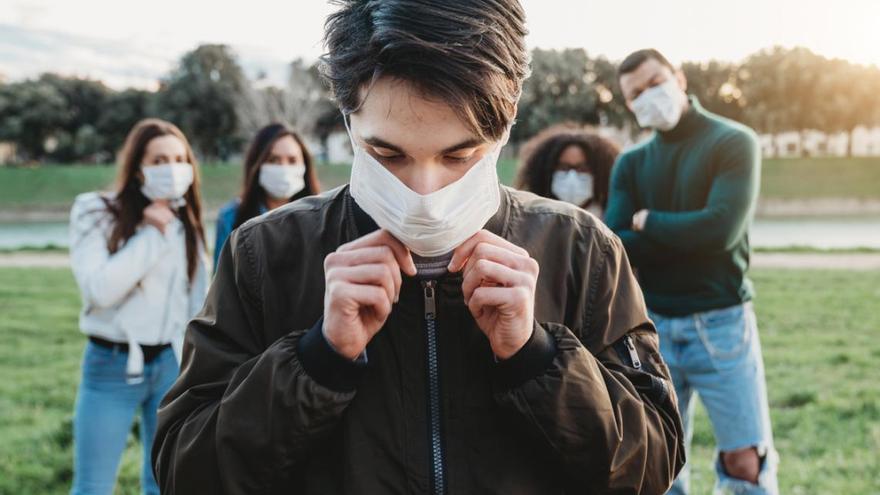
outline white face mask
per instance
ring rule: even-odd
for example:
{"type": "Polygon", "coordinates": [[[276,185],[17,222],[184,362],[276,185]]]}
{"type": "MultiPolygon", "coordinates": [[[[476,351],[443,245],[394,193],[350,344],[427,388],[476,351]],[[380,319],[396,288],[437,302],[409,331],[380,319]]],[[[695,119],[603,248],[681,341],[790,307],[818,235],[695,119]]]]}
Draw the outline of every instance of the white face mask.
{"type": "Polygon", "coordinates": [[[559,199],[580,206],[593,197],[593,175],[588,173],[571,169],[566,171],[558,170],[554,172],[551,185],[551,192],[559,199]]]}
{"type": "Polygon", "coordinates": [[[193,166],[188,163],[171,163],[149,166],[143,166],[144,183],[141,188],[142,193],[151,200],[180,200],[189,189],[193,181],[193,166]]]}
{"type": "Polygon", "coordinates": [[[679,122],[685,102],[686,96],[678,84],[677,80],[673,78],[661,84],[648,89],[641,93],[632,103],[632,109],[640,126],[665,131],[673,129],[679,122]]]}
{"type": "Polygon", "coordinates": [[[500,186],[496,169],[501,143],[488,152],[459,179],[437,191],[424,195],[419,194],[409,188],[379,162],[356,144],[349,130],[354,154],[350,185],[350,193],[360,207],[382,228],[387,230],[418,256],[433,257],[448,253],[483,228],[488,220],[496,213],[500,205],[500,186]]]}
{"type": "Polygon", "coordinates": [[[271,197],[275,199],[287,199],[304,189],[305,185],[304,178],[306,168],[304,164],[285,165],[279,164],[263,164],[260,168],[258,182],[271,197]]]}

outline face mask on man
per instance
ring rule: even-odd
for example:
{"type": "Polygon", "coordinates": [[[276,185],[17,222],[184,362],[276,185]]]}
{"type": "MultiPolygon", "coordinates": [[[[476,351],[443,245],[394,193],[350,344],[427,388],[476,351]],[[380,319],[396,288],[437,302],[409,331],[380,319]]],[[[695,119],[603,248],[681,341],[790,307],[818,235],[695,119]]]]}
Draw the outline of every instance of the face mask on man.
{"type": "Polygon", "coordinates": [[[281,164],[272,164],[269,163],[261,165],[258,180],[260,186],[274,199],[288,199],[305,188],[304,176],[306,169],[304,164],[285,165],[281,164]]]}
{"type": "Polygon", "coordinates": [[[574,169],[571,169],[566,171],[560,170],[555,171],[552,178],[551,187],[551,191],[558,199],[580,206],[593,197],[593,178],[592,174],[578,171],[574,169]]]}
{"type": "Polygon", "coordinates": [[[355,142],[349,129],[354,155],[350,184],[350,193],[360,207],[382,228],[387,230],[417,255],[425,257],[440,256],[450,252],[484,227],[486,223],[497,211],[500,205],[500,187],[496,166],[502,143],[497,144],[493,151],[488,152],[459,179],[437,191],[424,195],[416,193],[407,186],[355,142]]]}
{"type": "Polygon", "coordinates": [[[677,80],[673,78],[663,83],[645,90],[632,103],[632,109],[640,126],[665,131],[673,129],[680,120],[686,97],[678,84],[677,80]]]}
{"type": "Polygon", "coordinates": [[[149,200],[167,200],[172,201],[181,200],[192,184],[193,180],[193,166],[188,163],[169,163],[142,167],[142,172],[144,176],[144,182],[140,190],[149,200]]]}

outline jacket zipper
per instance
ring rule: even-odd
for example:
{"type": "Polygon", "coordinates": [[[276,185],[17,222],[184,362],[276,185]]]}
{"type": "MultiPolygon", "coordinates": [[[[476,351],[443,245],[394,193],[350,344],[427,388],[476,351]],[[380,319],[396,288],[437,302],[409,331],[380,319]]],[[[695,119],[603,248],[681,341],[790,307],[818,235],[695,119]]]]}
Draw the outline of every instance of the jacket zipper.
{"type": "Polygon", "coordinates": [[[624,343],[629,353],[633,368],[640,369],[642,365],[636,349],[630,335],[626,335],[624,338],[624,343]]]}
{"type": "Polygon", "coordinates": [[[436,304],[435,293],[436,281],[422,281],[424,293],[424,317],[426,325],[427,341],[428,387],[429,423],[429,431],[431,447],[431,468],[432,490],[434,494],[445,494],[445,479],[444,456],[441,432],[441,404],[438,347],[438,334],[436,324],[436,304]]]}

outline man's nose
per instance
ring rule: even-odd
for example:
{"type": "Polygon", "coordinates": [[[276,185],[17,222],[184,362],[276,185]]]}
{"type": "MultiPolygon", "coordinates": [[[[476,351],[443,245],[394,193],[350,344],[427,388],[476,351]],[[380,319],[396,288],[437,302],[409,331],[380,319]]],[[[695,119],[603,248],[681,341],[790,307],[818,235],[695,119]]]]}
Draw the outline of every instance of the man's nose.
{"type": "Polygon", "coordinates": [[[435,164],[414,164],[410,166],[405,178],[402,178],[402,182],[418,194],[425,195],[432,193],[440,189],[446,185],[443,167],[435,164]]]}

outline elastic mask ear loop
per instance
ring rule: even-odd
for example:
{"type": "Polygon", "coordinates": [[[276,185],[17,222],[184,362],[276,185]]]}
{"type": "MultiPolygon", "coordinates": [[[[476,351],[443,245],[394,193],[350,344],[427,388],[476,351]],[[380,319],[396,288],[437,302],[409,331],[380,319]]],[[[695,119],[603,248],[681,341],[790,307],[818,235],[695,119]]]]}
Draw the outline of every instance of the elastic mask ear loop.
{"type": "Polygon", "coordinates": [[[341,112],[343,119],[344,125],[350,137],[351,137],[351,130],[349,122],[348,123],[349,118],[347,114],[342,110],[339,111],[341,112]]]}
{"type": "Polygon", "coordinates": [[[343,110],[339,110],[342,114],[345,128],[349,137],[351,148],[352,146],[352,154],[357,154],[357,145],[354,139],[349,120],[351,115],[345,113],[343,110]]]}

